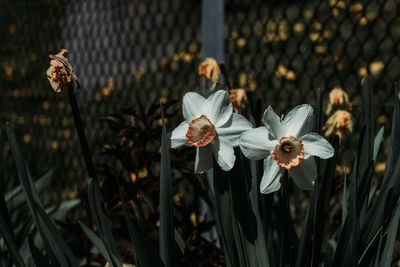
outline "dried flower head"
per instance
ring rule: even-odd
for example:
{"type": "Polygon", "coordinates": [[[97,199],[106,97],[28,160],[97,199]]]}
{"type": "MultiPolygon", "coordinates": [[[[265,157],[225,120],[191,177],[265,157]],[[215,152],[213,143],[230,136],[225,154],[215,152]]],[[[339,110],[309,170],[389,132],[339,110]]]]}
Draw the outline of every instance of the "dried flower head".
{"type": "Polygon", "coordinates": [[[199,68],[199,75],[200,77],[204,77],[206,81],[206,86],[210,80],[213,82],[212,87],[211,85],[210,90],[214,89],[219,79],[221,71],[218,64],[216,60],[212,58],[207,58],[202,62],[200,63],[199,68]]]}
{"type": "Polygon", "coordinates": [[[66,57],[68,53],[67,49],[62,49],[58,54],[54,55],[48,55],[51,59],[50,66],[47,70],[46,74],[49,81],[52,87],[55,92],[62,92],[67,90],[69,85],[73,80],[78,81],[76,76],[72,69],[71,65],[66,57]]]}
{"type": "Polygon", "coordinates": [[[248,99],[247,100],[246,90],[241,88],[237,89],[231,89],[230,92],[230,101],[232,102],[234,111],[237,112],[238,112],[239,108],[244,108],[247,103],[248,99]]]}
{"type": "Polygon", "coordinates": [[[341,141],[343,137],[343,135],[347,132],[352,132],[353,130],[353,125],[350,112],[343,110],[338,110],[331,116],[330,116],[323,128],[324,131],[325,129],[325,136],[330,136],[328,135],[337,134],[339,137],[341,141]]]}
{"type": "Polygon", "coordinates": [[[326,114],[329,114],[332,110],[333,107],[342,107],[346,105],[347,105],[350,107],[351,107],[351,103],[350,103],[348,94],[341,88],[339,87],[335,87],[329,94],[329,102],[326,114]]]}

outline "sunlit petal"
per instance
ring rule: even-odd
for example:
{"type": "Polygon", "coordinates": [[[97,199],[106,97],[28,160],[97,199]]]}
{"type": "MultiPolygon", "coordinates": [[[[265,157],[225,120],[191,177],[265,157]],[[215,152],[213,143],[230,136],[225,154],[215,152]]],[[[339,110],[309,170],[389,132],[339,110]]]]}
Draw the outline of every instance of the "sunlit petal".
{"type": "Polygon", "coordinates": [[[233,115],[232,120],[228,120],[230,121],[221,127],[216,128],[217,133],[218,137],[231,145],[231,146],[236,147],[239,145],[239,138],[240,134],[247,130],[252,129],[252,127],[250,123],[246,118],[239,114],[233,113],[233,115]]]}
{"type": "Polygon", "coordinates": [[[192,120],[197,118],[204,114],[202,114],[202,109],[204,108],[206,100],[204,97],[199,94],[193,92],[189,92],[184,95],[182,102],[182,110],[183,116],[186,122],[190,123],[192,120]]]}
{"type": "Polygon", "coordinates": [[[305,134],[309,132],[313,129],[314,123],[313,108],[308,104],[305,104],[294,107],[285,117],[282,123],[286,126],[288,136],[292,135],[293,136],[300,137],[305,134]]]}
{"type": "Polygon", "coordinates": [[[271,106],[270,106],[265,110],[262,121],[270,134],[274,137],[279,140],[282,137],[286,136],[286,129],[282,122],[281,121],[278,115],[276,114],[271,106]]]}
{"type": "Polygon", "coordinates": [[[313,156],[317,156],[323,159],[331,158],[334,154],[334,150],[330,143],[323,137],[316,133],[309,133],[301,137],[304,147],[304,151],[305,157],[313,156]]]}
{"type": "Polygon", "coordinates": [[[186,139],[186,134],[188,130],[189,125],[190,124],[185,121],[183,121],[180,125],[173,130],[171,136],[171,146],[172,148],[176,148],[181,146],[187,144],[186,139]]]}
{"type": "Polygon", "coordinates": [[[215,158],[222,170],[227,171],[228,171],[233,168],[236,157],[235,158],[233,146],[229,144],[222,140],[214,140],[210,145],[211,148],[214,154],[215,158]]]}
{"type": "Polygon", "coordinates": [[[228,92],[224,90],[218,90],[213,94],[208,97],[202,110],[203,114],[204,114],[210,119],[213,124],[217,127],[223,126],[231,118],[233,110],[232,104],[230,101],[228,92]]]}
{"type": "Polygon", "coordinates": [[[260,185],[260,192],[264,194],[266,194],[274,192],[280,189],[281,185],[280,180],[283,174],[283,169],[279,167],[271,156],[268,156],[264,161],[264,172],[260,185]]]}
{"type": "Polygon", "coordinates": [[[270,155],[270,150],[273,150],[278,142],[278,140],[270,140],[267,129],[263,126],[257,128],[248,130],[241,134],[240,139],[240,147],[243,153],[247,158],[256,160],[265,158],[270,155]]]}

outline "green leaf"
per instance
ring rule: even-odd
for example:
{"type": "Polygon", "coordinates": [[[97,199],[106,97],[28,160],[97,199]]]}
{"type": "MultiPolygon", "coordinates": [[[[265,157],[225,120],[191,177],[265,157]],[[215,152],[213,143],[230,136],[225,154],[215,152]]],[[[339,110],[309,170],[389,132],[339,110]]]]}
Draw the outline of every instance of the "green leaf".
{"type": "Polygon", "coordinates": [[[233,236],[234,236],[233,227],[232,222],[233,218],[229,193],[229,176],[219,166],[217,162],[213,158],[213,167],[214,204],[215,209],[214,212],[214,217],[216,221],[216,226],[219,237],[221,241],[221,245],[223,249],[227,266],[230,267],[236,266],[235,263],[235,248],[233,236]]]}
{"type": "Polygon", "coordinates": [[[378,252],[374,250],[376,241],[378,240],[378,236],[381,236],[382,230],[382,226],[366,247],[361,255],[360,259],[358,261],[358,266],[363,266],[362,262],[369,256],[371,258],[373,258],[372,255],[379,257],[379,249],[378,252]]]}
{"type": "MultiPolygon", "coordinates": [[[[11,207],[14,209],[18,207],[25,201],[25,197],[21,185],[19,185],[5,195],[5,199],[9,208],[11,207]]],[[[40,193],[44,190],[49,188],[48,187],[52,179],[54,174],[54,170],[52,169],[47,172],[41,177],[34,182],[36,188],[38,193],[40,193]]]]}
{"type": "Polygon", "coordinates": [[[325,227],[329,212],[329,207],[330,195],[332,188],[332,183],[336,168],[336,163],[338,155],[339,139],[336,135],[333,142],[334,153],[333,157],[329,158],[326,165],[323,175],[322,174],[323,179],[318,179],[320,183],[315,213],[314,235],[312,264],[315,267],[320,261],[321,250],[325,227]]]}
{"type": "Polygon", "coordinates": [[[185,253],[186,246],[185,242],[179,232],[175,229],[174,230],[175,240],[182,254],[184,255],[185,253]]]}
{"type": "Polygon", "coordinates": [[[379,149],[382,139],[384,131],[384,127],[381,127],[376,136],[375,135],[374,143],[373,156],[373,160],[376,161],[376,159],[379,149]]]}
{"type": "Polygon", "coordinates": [[[315,215],[316,211],[318,190],[316,186],[313,187],[310,203],[307,210],[303,225],[302,232],[297,252],[296,260],[295,265],[296,267],[300,267],[309,265],[310,263],[307,264],[307,259],[311,257],[312,249],[312,238],[314,226],[315,215]]]}
{"type": "Polygon", "coordinates": [[[60,205],[56,206],[54,211],[51,215],[51,218],[54,220],[58,220],[62,221],[66,219],[67,215],[70,211],[72,209],[76,207],[80,204],[80,199],[69,199],[71,200],[66,200],[61,203],[60,205]]]}
{"type": "Polygon", "coordinates": [[[80,220],[79,223],[82,229],[86,235],[92,243],[99,251],[102,256],[111,264],[116,264],[116,266],[122,267],[117,257],[117,256],[107,249],[105,245],[101,239],[90,229],[83,223],[80,220]]]}
{"type": "Polygon", "coordinates": [[[394,215],[391,219],[387,229],[387,235],[385,245],[382,253],[380,266],[386,267],[384,266],[390,267],[393,255],[394,248],[397,234],[398,227],[400,215],[400,199],[399,199],[396,206],[395,210],[394,215]]]}
{"type": "Polygon", "coordinates": [[[44,242],[44,245],[50,257],[53,262],[57,261],[62,266],[77,266],[77,262],[70,249],[59,233],[57,231],[45,212],[41,203],[36,189],[28,169],[24,161],[14,132],[11,127],[7,124],[7,133],[11,148],[15,163],[16,163],[18,173],[27,202],[33,216],[35,223],[44,242]]]}
{"type": "Polygon", "coordinates": [[[386,191],[381,192],[374,200],[371,207],[368,211],[367,218],[361,228],[361,234],[362,232],[361,240],[361,244],[368,244],[373,238],[379,230],[383,225],[386,218],[392,214],[393,204],[393,188],[389,189],[383,189],[386,191]]]}
{"type": "Polygon", "coordinates": [[[18,267],[24,267],[25,265],[21,256],[19,253],[19,249],[17,245],[9,219],[9,215],[5,201],[2,195],[0,195],[0,231],[3,237],[7,247],[10,252],[11,257],[13,258],[14,264],[18,267]]]}
{"type": "Polygon", "coordinates": [[[318,88],[317,93],[317,100],[316,117],[316,132],[319,134],[321,134],[322,116],[322,95],[321,88],[318,88]]]}
{"type": "MultiPolygon", "coordinates": [[[[118,255],[115,244],[111,229],[110,223],[104,211],[103,200],[100,190],[98,186],[97,180],[91,178],[89,181],[89,188],[88,192],[89,204],[92,216],[95,220],[96,226],[104,242],[105,246],[107,250],[110,255],[118,255]]],[[[110,265],[115,266],[121,266],[120,261],[114,261],[114,257],[111,257],[110,265]]]]}
{"type": "Polygon", "coordinates": [[[343,229],[345,222],[345,221],[347,217],[348,212],[347,207],[347,201],[348,197],[347,190],[347,175],[345,172],[344,177],[343,187],[342,204],[342,221],[341,226],[343,229]]]}
{"type": "MultiPolygon", "coordinates": [[[[373,143],[374,137],[374,124],[373,89],[372,79],[368,75],[364,77],[364,82],[362,87],[363,109],[363,116],[364,124],[366,128],[361,148],[362,148],[362,153],[358,155],[360,160],[360,173],[364,173],[373,158],[374,147],[373,143]]],[[[362,180],[358,183],[363,182],[362,180]]]]}
{"type": "Polygon", "coordinates": [[[383,237],[382,230],[380,233],[380,236],[378,248],[377,252],[375,256],[374,267],[379,267],[380,254],[382,242],[383,237]]]}
{"type": "Polygon", "coordinates": [[[344,266],[355,266],[358,258],[359,253],[358,249],[359,243],[358,245],[359,237],[359,223],[357,213],[357,203],[358,199],[357,192],[357,176],[354,174],[351,186],[350,199],[349,219],[350,236],[348,240],[348,247],[347,247],[344,259],[344,266]]]}
{"type": "MultiPolygon", "coordinates": [[[[304,221],[301,235],[297,252],[295,264],[296,267],[300,267],[312,264],[306,261],[308,258],[312,257],[312,242],[314,226],[318,196],[319,185],[318,182],[318,177],[312,191],[311,198],[304,221]]],[[[321,132],[322,110],[322,95],[321,90],[322,89],[318,88],[317,92],[317,96],[316,119],[316,132],[320,134],[321,132]]],[[[321,160],[317,159],[317,173],[320,174],[320,161],[321,160]]]]}
{"type": "Polygon", "coordinates": [[[174,266],[174,238],[173,215],[172,185],[171,176],[171,170],[169,154],[168,147],[168,141],[166,129],[164,119],[164,114],[162,104],[160,101],[160,106],[162,121],[162,134],[161,155],[160,178],[160,231],[159,235],[160,245],[160,256],[166,267],[170,267],[174,266]]]}
{"type": "Polygon", "coordinates": [[[257,229],[257,233],[255,241],[256,256],[257,256],[259,267],[263,266],[267,267],[270,266],[267,248],[265,241],[265,236],[262,223],[259,206],[259,189],[257,171],[257,165],[256,161],[252,160],[250,161],[251,175],[251,188],[249,193],[250,199],[250,203],[251,207],[256,219],[257,229]]]}
{"type": "Polygon", "coordinates": [[[144,267],[149,266],[160,267],[164,266],[157,252],[150,242],[150,241],[145,239],[143,235],[140,234],[135,225],[131,219],[127,210],[125,201],[123,198],[119,183],[117,179],[118,189],[122,203],[122,207],[129,234],[131,241],[137,267],[144,267]]]}
{"type": "Polygon", "coordinates": [[[357,175],[355,174],[358,170],[354,170],[358,167],[357,158],[353,169],[352,178],[349,199],[349,207],[348,214],[345,220],[344,226],[342,228],[339,238],[333,261],[332,266],[355,266],[358,259],[358,245],[359,231],[357,208],[357,175]]]}
{"type": "Polygon", "coordinates": [[[45,212],[39,205],[38,203],[34,202],[33,203],[36,207],[37,213],[39,218],[38,223],[39,223],[38,228],[43,232],[47,239],[50,245],[56,250],[53,251],[59,251],[65,256],[69,266],[70,265],[77,264],[77,262],[68,245],[61,235],[57,230],[47,214],[45,212]]]}
{"type": "Polygon", "coordinates": [[[30,252],[32,256],[32,258],[36,266],[39,267],[51,266],[49,263],[48,259],[41,253],[39,249],[35,246],[33,238],[31,234],[29,234],[28,237],[28,244],[30,252]]]}
{"type": "Polygon", "coordinates": [[[388,187],[396,185],[396,192],[400,191],[397,187],[400,187],[400,180],[393,176],[392,175],[395,168],[399,166],[396,163],[400,154],[400,101],[398,97],[399,89],[399,84],[395,82],[394,109],[392,119],[391,137],[390,138],[389,152],[387,157],[385,171],[383,179],[383,183],[384,187],[388,187]]]}

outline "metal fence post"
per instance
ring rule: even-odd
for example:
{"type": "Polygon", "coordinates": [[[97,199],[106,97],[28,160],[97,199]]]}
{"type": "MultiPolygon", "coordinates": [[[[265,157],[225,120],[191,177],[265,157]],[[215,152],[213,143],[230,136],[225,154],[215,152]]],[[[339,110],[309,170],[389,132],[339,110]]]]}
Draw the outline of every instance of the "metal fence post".
{"type": "MultiPolygon", "coordinates": [[[[208,57],[212,57],[218,62],[223,61],[224,57],[224,0],[203,0],[202,5],[202,58],[203,60],[208,57]]],[[[211,190],[213,190],[213,168],[207,172],[208,181],[211,186],[211,190]]],[[[201,211],[205,216],[210,213],[205,202],[201,202],[201,211]]],[[[203,96],[208,97],[210,93],[206,88],[204,83],[201,84],[202,92],[203,96]]],[[[212,240],[217,236],[216,229],[214,228],[210,232],[210,236],[205,236],[212,240]]],[[[219,242],[217,241],[217,246],[219,246],[219,242]]]]}
{"type": "MultiPolygon", "coordinates": [[[[212,57],[218,62],[223,61],[224,57],[224,0],[203,0],[202,5],[202,57],[203,61],[206,57],[212,57]]],[[[208,180],[211,186],[213,183],[213,172],[211,168],[207,173],[208,180]]],[[[206,89],[204,84],[202,82],[202,94],[206,97],[211,93],[206,89]]]]}
{"type": "MultiPolygon", "coordinates": [[[[202,57],[203,61],[206,57],[213,57],[217,62],[224,61],[224,0],[203,0],[202,9],[202,57]]],[[[202,83],[202,92],[204,96],[210,95],[202,83]]]]}

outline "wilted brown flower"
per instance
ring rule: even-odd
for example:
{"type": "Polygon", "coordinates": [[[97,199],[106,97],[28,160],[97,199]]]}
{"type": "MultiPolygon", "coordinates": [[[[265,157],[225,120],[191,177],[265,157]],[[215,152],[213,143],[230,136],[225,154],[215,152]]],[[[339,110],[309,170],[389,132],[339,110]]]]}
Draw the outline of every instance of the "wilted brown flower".
{"type": "Polygon", "coordinates": [[[339,87],[335,87],[329,94],[329,102],[326,114],[328,114],[332,111],[332,107],[341,107],[345,105],[347,105],[350,107],[351,107],[351,103],[350,103],[348,94],[341,88],[339,87]]]}
{"type": "Polygon", "coordinates": [[[216,60],[212,58],[207,58],[202,62],[200,63],[199,68],[199,74],[200,78],[201,76],[205,77],[206,82],[206,86],[210,80],[211,79],[213,83],[211,87],[210,86],[210,90],[214,89],[219,79],[221,71],[218,64],[216,60]]]}
{"type": "Polygon", "coordinates": [[[239,108],[244,108],[247,103],[248,99],[247,100],[246,90],[241,88],[237,88],[239,89],[231,89],[230,92],[230,101],[231,101],[235,112],[238,112],[239,108]]]}
{"type": "Polygon", "coordinates": [[[76,76],[72,69],[71,65],[66,57],[68,53],[67,49],[62,49],[58,54],[54,55],[48,55],[51,59],[50,66],[47,70],[46,74],[49,81],[52,87],[55,92],[59,92],[66,91],[69,85],[73,80],[78,81],[76,76]]]}
{"type": "Polygon", "coordinates": [[[338,110],[331,116],[330,116],[323,128],[324,131],[325,129],[325,136],[328,136],[332,134],[337,134],[341,140],[346,132],[352,132],[353,130],[353,125],[351,117],[351,115],[348,111],[342,110],[338,110]]]}

